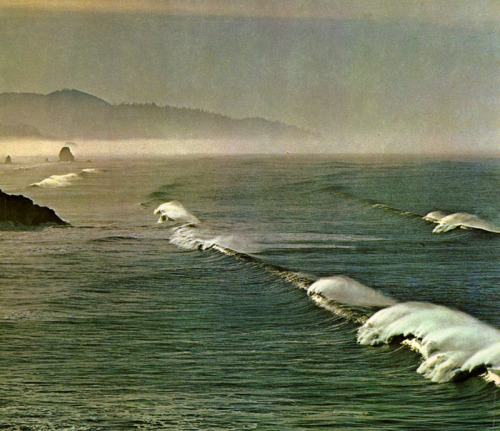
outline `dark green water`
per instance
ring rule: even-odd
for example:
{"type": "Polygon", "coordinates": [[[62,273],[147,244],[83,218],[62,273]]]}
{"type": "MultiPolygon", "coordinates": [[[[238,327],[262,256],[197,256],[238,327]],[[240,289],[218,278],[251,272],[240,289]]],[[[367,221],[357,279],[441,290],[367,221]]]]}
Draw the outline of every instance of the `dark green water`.
{"type": "Polygon", "coordinates": [[[304,430],[327,429],[352,430],[500,430],[500,405],[498,387],[475,377],[458,382],[435,383],[416,372],[422,360],[418,354],[397,345],[372,347],[357,343],[357,325],[317,306],[302,289],[267,270],[263,263],[309,274],[314,278],[344,274],[400,301],[426,301],[460,310],[495,328],[499,328],[499,236],[485,232],[459,229],[443,234],[432,234],[433,225],[415,217],[372,206],[375,202],[423,216],[432,210],[470,213],[499,226],[499,161],[393,160],[380,161],[272,157],[266,158],[184,158],[153,160],[105,160],[92,166],[104,170],[85,175],[61,187],[27,187],[52,175],[82,171],[84,164],[1,167],[0,186],[5,192],[21,193],[53,209],[73,227],[0,232],[0,429],[150,430],[304,430]],[[156,224],[155,206],[173,200],[179,201],[202,221],[199,236],[253,257],[249,262],[213,251],[187,250],[169,242],[174,232],[169,224],[156,224]]]}

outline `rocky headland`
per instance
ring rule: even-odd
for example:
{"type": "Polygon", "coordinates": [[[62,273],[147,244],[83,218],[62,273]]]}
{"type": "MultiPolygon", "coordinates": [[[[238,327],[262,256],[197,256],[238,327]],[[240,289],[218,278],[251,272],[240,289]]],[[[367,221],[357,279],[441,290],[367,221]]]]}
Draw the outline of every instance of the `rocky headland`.
{"type": "Polygon", "coordinates": [[[17,227],[39,227],[47,224],[60,225],[68,225],[68,223],[58,217],[54,210],[47,207],[40,206],[36,204],[30,199],[21,195],[13,195],[7,194],[0,190],[0,223],[5,223],[17,227]]]}

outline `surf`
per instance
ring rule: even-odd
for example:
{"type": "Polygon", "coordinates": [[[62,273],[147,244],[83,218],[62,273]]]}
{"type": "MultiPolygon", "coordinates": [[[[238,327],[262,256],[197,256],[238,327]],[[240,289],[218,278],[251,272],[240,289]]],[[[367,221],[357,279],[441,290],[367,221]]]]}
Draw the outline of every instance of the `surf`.
{"type": "Polygon", "coordinates": [[[432,303],[414,302],[402,302],[343,274],[319,278],[263,262],[256,256],[231,249],[224,244],[230,241],[230,236],[221,235],[202,225],[196,217],[176,200],[161,205],[153,212],[160,215],[159,223],[169,220],[174,224],[171,228],[170,243],[184,249],[216,252],[261,268],[305,291],[310,299],[317,305],[346,320],[360,325],[357,331],[357,342],[361,345],[377,346],[399,344],[417,352],[424,358],[416,372],[437,383],[457,381],[473,376],[479,376],[487,382],[500,386],[500,331],[463,312],[432,303]]]}
{"type": "Polygon", "coordinates": [[[401,216],[418,219],[437,224],[431,233],[445,233],[460,228],[460,229],[479,230],[490,233],[499,234],[500,228],[474,214],[470,214],[465,212],[458,212],[450,214],[446,214],[438,210],[435,210],[424,215],[392,207],[386,204],[377,202],[372,199],[358,197],[352,194],[338,190],[338,186],[329,186],[320,190],[325,191],[340,197],[354,200],[368,205],[375,209],[381,210],[401,216]]]}
{"type": "Polygon", "coordinates": [[[459,228],[461,229],[480,230],[485,232],[499,234],[500,232],[500,228],[482,219],[476,215],[463,212],[452,213],[448,215],[439,210],[430,212],[423,216],[407,211],[403,211],[384,204],[377,203],[372,205],[373,208],[381,209],[390,212],[407,217],[418,218],[428,222],[434,223],[438,225],[432,230],[432,233],[445,233],[459,228]]]}
{"type": "Polygon", "coordinates": [[[91,174],[98,174],[104,172],[103,170],[92,168],[86,168],[79,172],[74,172],[61,175],[53,175],[38,182],[30,184],[29,187],[54,188],[65,187],[69,186],[91,174]]]}
{"type": "Polygon", "coordinates": [[[440,211],[433,211],[423,217],[424,220],[438,224],[433,230],[433,233],[444,233],[458,228],[465,229],[476,229],[494,233],[500,233],[500,228],[492,224],[487,222],[476,215],[472,214],[459,212],[460,213],[454,213],[447,215],[440,211]]]}
{"type": "Polygon", "coordinates": [[[162,223],[166,221],[181,222],[187,223],[195,226],[200,224],[200,221],[183,206],[180,202],[176,201],[172,201],[161,204],[154,210],[154,214],[159,214],[160,216],[157,223],[162,223]]]}
{"type": "Polygon", "coordinates": [[[418,368],[417,372],[437,383],[461,380],[471,375],[478,375],[500,386],[500,332],[465,313],[436,304],[419,302],[408,302],[393,305],[375,313],[358,329],[358,342],[363,345],[392,344],[394,340],[407,346],[421,354],[424,360],[418,368]]]}

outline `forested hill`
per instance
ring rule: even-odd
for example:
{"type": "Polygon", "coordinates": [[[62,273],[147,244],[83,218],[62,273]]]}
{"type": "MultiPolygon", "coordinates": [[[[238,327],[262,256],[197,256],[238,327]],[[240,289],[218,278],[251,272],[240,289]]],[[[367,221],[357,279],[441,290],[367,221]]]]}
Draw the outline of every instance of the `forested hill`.
{"type": "Polygon", "coordinates": [[[142,138],[146,139],[199,138],[215,139],[222,138],[253,138],[288,139],[305,139],[314,136],[311,132],[292,126],[259,118],[233,119],[226,116],[195,109],[180,108],[169,106],[160,107],[154,104],[127,104],[113,105],[99,98],[77,90],[61,90],[45,95],[30,93],[0,93],[0,136],[30,136],[60,140],[84,139],[96,139],[109,140],[142,138]]]}

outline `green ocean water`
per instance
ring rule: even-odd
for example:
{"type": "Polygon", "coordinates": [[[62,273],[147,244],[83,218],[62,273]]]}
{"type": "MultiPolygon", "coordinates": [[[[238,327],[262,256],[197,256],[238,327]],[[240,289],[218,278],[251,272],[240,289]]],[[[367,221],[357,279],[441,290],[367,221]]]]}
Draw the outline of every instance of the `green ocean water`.
{"type": "MultiPolygon", "coordinates": [[[[500,430],[499,388],[477,376],[438,384],[418,373],[422,356],[400,345],[364,346],[356,340],[360,324],[318,306],[294,281],[282,276],[288,270],[315,278],[345,275],[398,301],[425,302],[464,312],[496,331],[499,327],[499,235],[479,229],[457,229],[441,234],[431,233],[435,225],[420,218],[429,212],[468,213],[499,227],[500,160],[364,159],[324,157],[184,157],[153,159],[101,159],[93,163],[49,164],[34,160],[0,168],[0,188],[5,192],[26,195],[39,204],[51,206],[71,227],[0,231],[0,428],[16,430],[163,430],[318,430],[500,430]],[[168,201],[178,201],[202,222],[197,227],[171,222],[159,224],[155,208],[168,201]],[[241,254],[221,253],[214,244],[241,254]],[[54,175],[50,184],[40,182],[54,175]]],[[[470,332],[451,340],[459,347],[469,342],[470,332]]],[[[498,353],[493,342],[489,365],[495,363],[498,353]]]]}

